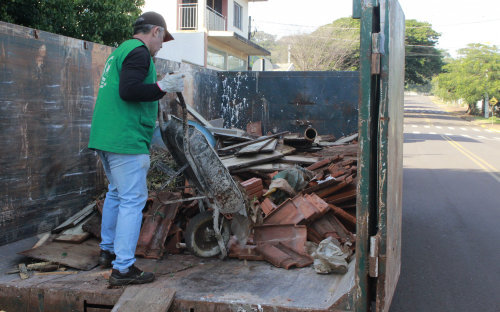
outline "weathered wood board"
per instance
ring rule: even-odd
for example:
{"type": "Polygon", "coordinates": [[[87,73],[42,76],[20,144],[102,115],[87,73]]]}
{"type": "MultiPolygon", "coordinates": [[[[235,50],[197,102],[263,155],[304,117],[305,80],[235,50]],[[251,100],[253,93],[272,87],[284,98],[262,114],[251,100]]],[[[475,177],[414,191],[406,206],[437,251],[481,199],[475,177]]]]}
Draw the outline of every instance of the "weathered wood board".
{"type": "Polygon", "coordinates": [[[258,164],[269,162],[284,157],[280,152],[273,151],[275,152],[268,154],[260,154],[251,156],[243,157],[232,157],[226,158],[221,160],[224,165],[228,170],[232,170],[247,167],[258,164]]]}
{"type": "Polygon", "coordinates": [[[168,311],[173,301],[176,291],[175,289],[149,286],[138,285],[136,286],[128,286],[112,309],[112,312],[140,312],[144,311],[153,312],[164,312],[168,311]]]}
{"type": "MultiPolygon", "coordinates": [[[[245,147],[244,147],[235,154],[239,156],[243,155],[241,156],[243,156],[251,154],[255,154],[260,152],[266,147],[274,141],[277,141],[274,139],[269,139],[264,141],[263,141],[252,144],[245,147]]],[[[275,149],[274,148],[271,150],[267,152],[271,152],[275,149]]]]}
{"type": "Polygon", "coordinates": [[[75,244],[60,242],[48,242],[43,245],[36,248],[20,252],[20,254],[37,259],[59,263],[76,269],[85,270],[90,270],[98,265],[98,258],[100,250],[97,239],[90,239],[80,244],[75,244]]]}

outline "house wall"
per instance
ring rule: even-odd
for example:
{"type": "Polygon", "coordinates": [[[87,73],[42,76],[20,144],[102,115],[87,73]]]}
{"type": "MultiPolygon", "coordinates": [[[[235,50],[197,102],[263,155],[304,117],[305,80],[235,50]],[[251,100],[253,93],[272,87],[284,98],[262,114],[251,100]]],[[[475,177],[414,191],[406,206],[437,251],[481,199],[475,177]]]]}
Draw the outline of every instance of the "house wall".
{"type": "Polygon", "coordinates": [[[179,32],[177,33],[171,33],[175,40],[164,43],[161,50],[157,53],[156,58],[165,59],[178,62],[186,61],[201,66],[205,66],[205,32],[179,32]]]}
{"type": "MultiPolygon", "coordinates": [[[[215,40],[210,40],[210,37],[208,37],[208,45],[211,47],[224,52],[228,53],[246,61],[248,60],[248,54],[245,53],[230,46],[215,40]]],[[[206,65],[210,68],[210,66],[206,65]]]]}
{"type": "Polygon", "coordinates": [[[229,15],[227,29],[229,31],[233,31],[238,34],[248,39],[248,1],[246,0],[228,0],[228,17],[229,15]],[[242,8],[243,9],[242,14],[242,29],[238,29],[238,28],[233,26],[234,24],[234,2],[238,3],[242,8]]]}

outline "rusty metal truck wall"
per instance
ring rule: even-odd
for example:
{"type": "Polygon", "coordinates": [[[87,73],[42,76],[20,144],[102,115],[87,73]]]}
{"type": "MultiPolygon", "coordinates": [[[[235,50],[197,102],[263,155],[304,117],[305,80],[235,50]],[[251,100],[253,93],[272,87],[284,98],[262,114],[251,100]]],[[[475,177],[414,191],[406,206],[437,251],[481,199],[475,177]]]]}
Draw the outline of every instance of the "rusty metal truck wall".
{"type": "MultiPolygon", "coordinates": [[[[89,203],[104,187],[104,175],[95,155],[87,147],[91,119],[97,93],[97,87],[105,61],[112,51],[110,47],[6,23],[0,21],[0,142],[2,146],[0,157],[0,245],[50,230],[89,203]]],[[[320,134],[333,134],[338,137],[357,131],[358,72],[219,72],[188,64],[183,64],[157,59],[156,66],[160,77],[169,72],[180,71],[186,74],[185,97],[187,103],[208,119],[224,118],[225,125],[245,129],[249,121],[262,121],[264,132],[275,130],[303,131],[308,125],[316,128],[320,134]]],[[[168,112],[177,113],[173,95],[168,95],[160,103],[169,106],[168,112]]]]}
{"type": "Polygon", "coordinates": [[[224,116],[224,126],[245,129],[247,124],[251,121],[262,121],[264,132],[288,130],[294,132],[303,132],[309,125],[318,130],[319,134],[331,134],[340,137],[357,131],[358,123],[358,98],[359,76],[358,72],[220,72],[220,78],[219,95],[220,101],[212,102],[210,109],[210,115],[214,118],[224,116]]]}
{"type": "Polygon", "coordinates": [[[50,230],[90,202],[96,194],[96,189],[103,186],[102,174],[96,171],[96,158],[93,152],[86,148],[98,82],[102,67],[112,48],[14,25],[0,22],[0,140],[2,147],[0,157],[0,245],[42,232],[50,230]]]}
{"type": "MultiPolygon", "coordinates": [[[[50,230],[88,204],[104,187],[104,174],[93,151],[87,149],[92,114],[98,90],[97,86],[106,60],[113,48],[7,23],[0,22],[0,141],[2,148],[0,156],[0,245],[50,230]]],[[[156,63],[159,76],[174,71],[183,71],[186,75],[186,87],[185,94],[189,104],[208,103],[216,101],[219,76],[214,71],[187,64],[181,64],[158,59],[156,63]]],[[[162,105],[167,105],[174,99],[171,95],[162,100],[162,105]]],[[[205,107],[200,113],[208,113],[205,107]]]]}

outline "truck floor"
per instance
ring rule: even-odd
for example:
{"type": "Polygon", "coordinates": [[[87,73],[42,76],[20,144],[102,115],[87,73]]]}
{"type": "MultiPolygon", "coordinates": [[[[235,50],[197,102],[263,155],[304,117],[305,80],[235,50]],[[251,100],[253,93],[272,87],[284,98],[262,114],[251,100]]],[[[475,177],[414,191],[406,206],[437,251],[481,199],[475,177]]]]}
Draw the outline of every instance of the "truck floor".
{"type": "MultiPolygon", "coordinates": [[[[137,266],[144,270],[155,272],[157,278],[154,284],[146,284],[142,287],[162,287],[176,290],[175,300],[170,311],[236,311],[251,311],[256,308],[258,312],[277,308],[281,311],[318,311],[337,306],[346,300],[347,294],[354,286],[355,260],[350,263],[348,272],[343,275],[319,275],[310,267],[287,270],[275,267],[263,261],[244,261],[231,259],[221,260],[216,258],[204,259],[189,255],[170,255],[163,260],[138,259],[137,266]]],[[[79,311],[109,311],[124,291],[123,287],[109,288],[107,279],[110,273],[109,269],[95,268],[89,271],[80,271],[76,274],[66,275],[31,275],[29,279],[21,280],[18,274],[5,274],[15,268],[18,263],[30,260],[15,253],[32,247],[37,239],[31,238],[0,247],[1,262],[0,291],[0,310],[11,311],[60,311],[64,310],[79,311]]]]}

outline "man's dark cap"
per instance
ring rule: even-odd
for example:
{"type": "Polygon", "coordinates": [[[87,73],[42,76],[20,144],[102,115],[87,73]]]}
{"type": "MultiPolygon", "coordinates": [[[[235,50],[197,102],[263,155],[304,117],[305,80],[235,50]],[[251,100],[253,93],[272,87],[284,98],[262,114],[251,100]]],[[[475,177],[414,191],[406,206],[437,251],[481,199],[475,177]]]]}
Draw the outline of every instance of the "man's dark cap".
{"type": "Polygon", "coordinates": [[[134,28],[144,25],[153,25],[162,27],[165,31],[163,42],[168,42],[166,41],[174,40],[173,36],[167,31],[166,23],[163,17],[159,14],[155,12],[147,12],[138,17],[134,24],[134,28]]]}

